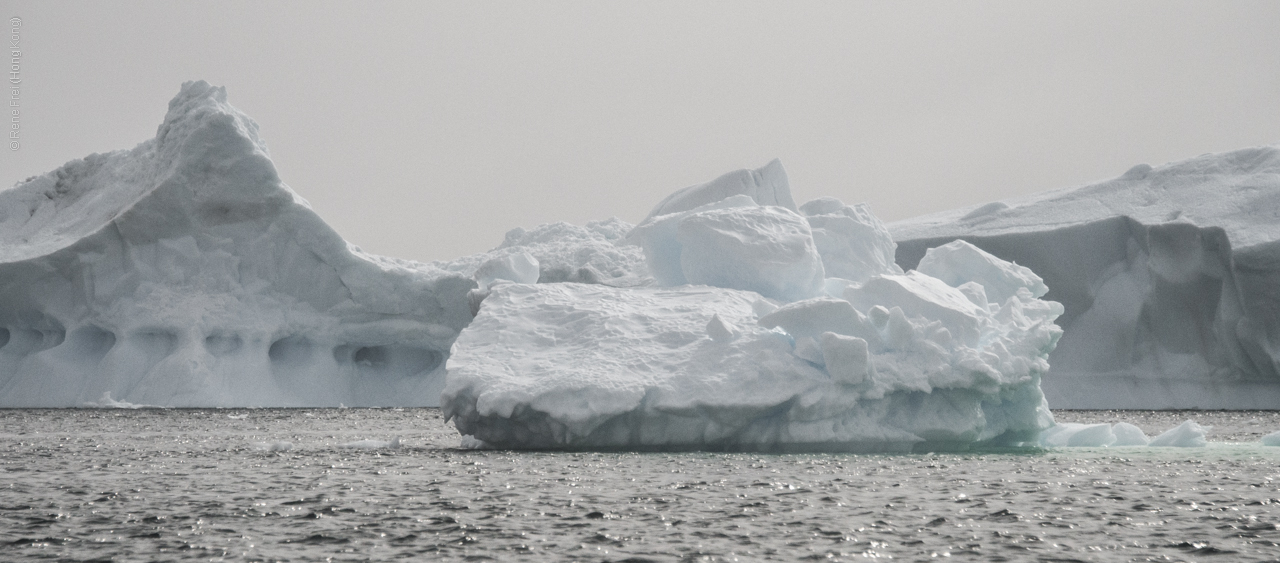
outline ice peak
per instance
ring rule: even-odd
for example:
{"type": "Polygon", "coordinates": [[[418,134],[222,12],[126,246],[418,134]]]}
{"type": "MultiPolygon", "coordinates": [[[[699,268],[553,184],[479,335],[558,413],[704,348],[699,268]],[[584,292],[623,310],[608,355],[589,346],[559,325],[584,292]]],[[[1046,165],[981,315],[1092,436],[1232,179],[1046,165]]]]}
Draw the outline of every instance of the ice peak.
{"type": "Polygon", "coordinates": [[[203,80],[186,81],[181,85],[179,93],[169,102],[169,115],[172,115],[175,110],[194,103],[199,103],[204,100],[211,99],[218,103],[226,104],[226,87],[216,87],[203,80]]]}
{"type": "Polygon", "coordinates": [[[202,130],[213,135],[202,135],[198,145],[206,145],[215,142],[224,149],[233,148],[240,152],[260,152],[264,156],[269,154],[266,145],[258,136],[258,126],[255,121],[228,103],[225,87],[214,87],[204,80],[184,82],[178,94],[169,102],[168,110],[162,123],[158,128],[155,141],[157,150],[163,162],[177,157],[181,147],[202,130]]]}

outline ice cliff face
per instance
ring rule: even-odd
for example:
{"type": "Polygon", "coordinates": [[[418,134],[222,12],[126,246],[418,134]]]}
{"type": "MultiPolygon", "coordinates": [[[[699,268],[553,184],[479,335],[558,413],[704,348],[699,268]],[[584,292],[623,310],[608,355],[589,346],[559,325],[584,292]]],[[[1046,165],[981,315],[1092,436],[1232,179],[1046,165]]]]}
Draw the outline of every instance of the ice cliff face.
{"type": "Polygon", "coordinates": [[[90,155],[0,193],[0,406],[78,406],[104,395],[132,403],[171,406],[431,405],[437,403],[448,347],[472,318],[465,295],[476,285],[470,278],[416,263],[367,255],[340,238],[279,178],[253,121],[226,103],[225,91],[203,82],[184,83],[153,139],[127,151],[90,155]]]}
{"type": "Polygon", "coordinates": [[[904,268],[916,267],[929,248],[960,239],[1030,269],[1043,278],[1050,291],[1046,296],[1066,306],[1060,323],[1066,332],[1050,358],[1052,369],[1044,380],[1045,393],[1054,408],[1275,408],[1280,405],[1280,211],[1280,148],[1264,147],[1203,156],[1154,168],[1142,164],[1115,179],[1088,186],[916,218],[889,225],[898,244],[897,261],[904,268]]]}
{"type": "Polygon", "coordinates": [[[446,415],[463,434],[502,448],[815,451],[901,451],[968,448],[976,444],[1030,444],[1053,423],[1038,384],[1060,332],[1052,320],[1062,312],[1060,305],[1039,299],[1046,289],[1036,275],[960,241],[931,251],[919,271],[904,272],[891,261],[895,245],[882,224],[863,206],[849,207],[829,197],[794,208],[782,166],[775,161],[759,171],[739,171],[674,194],[625,237],[641,247],[652,281],[630,286],[531,283],[541,278],[531,251],[506,250],[480,264],[484,287],[473,294],[477,317],[455,342],[441,401],[446,415]],[[849,277],[828,276],[828,268],[849,277]]]}

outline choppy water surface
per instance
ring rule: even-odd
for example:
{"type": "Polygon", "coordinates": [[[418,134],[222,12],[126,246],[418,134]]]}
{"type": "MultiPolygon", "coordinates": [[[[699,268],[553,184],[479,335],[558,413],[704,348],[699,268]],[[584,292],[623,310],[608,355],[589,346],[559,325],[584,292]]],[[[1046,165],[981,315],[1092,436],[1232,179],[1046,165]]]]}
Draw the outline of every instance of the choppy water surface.
{"type": "Polygon", "coordinates": [[[0,410],[0,560],[110,561],[228,560],[262,561],[456,560],[690,561],[891,558],[914,561],[938,558],[984,561],[1280,561],[1280,449],[1239,443],[1280,428],[1280,413],[1161,413],[1063,412],[1059,421],[1130,421],[1152,434],[1189,417],[1214,428],[1208,449],[1116,448],[1009,454],[839,455],[532,453],[457,450],[458,437],[435,409],[260,410],[0,410]],[[399,434],[405,446],[397,450],[354,450],[338,446],[361,439],[388,440],[399,434]],[[294,448],[283,452],[255,449],[255,444],[290,441],[294,448]]]}

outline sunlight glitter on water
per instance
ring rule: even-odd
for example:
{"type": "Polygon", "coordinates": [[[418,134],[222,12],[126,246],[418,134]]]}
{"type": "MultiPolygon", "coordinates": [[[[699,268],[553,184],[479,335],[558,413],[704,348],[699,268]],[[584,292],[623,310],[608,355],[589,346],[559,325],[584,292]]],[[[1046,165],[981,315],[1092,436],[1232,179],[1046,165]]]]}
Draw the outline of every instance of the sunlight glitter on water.
{"type": "Polygon", "coordinates": [[[1210,448],[1096,448],[1024,453],[877,455],[762,455],[758,454],[548,453],[458,450],[459,437],[435,409],[195,410],[0,410],[0,464],[6,478],[0,486],[0,538],[6,558],[33,560],[313,560],[358,561],[400,558],[607,561],[741,561],[889,557],[904,559],[1137,561],[1166,560],[1276,561],[1280,558],[1280,450],[1245,442],[1280,427],[1280,413],[1057,413],[1061,421],[1135,422],[1151,435],[1188,417],[1212,426],[1210,448]],[[401,436],[399,449],[342,447],[388,441],[401,436]]]}

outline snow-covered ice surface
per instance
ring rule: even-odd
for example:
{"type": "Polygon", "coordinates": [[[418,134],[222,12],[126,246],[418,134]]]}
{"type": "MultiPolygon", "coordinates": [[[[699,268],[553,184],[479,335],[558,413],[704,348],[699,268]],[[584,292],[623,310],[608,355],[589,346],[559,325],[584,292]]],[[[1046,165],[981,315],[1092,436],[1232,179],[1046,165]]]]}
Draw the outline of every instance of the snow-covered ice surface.
{"type": "Polygon", "coordinates": [[[471,320],[466,294],[477,285],[467,276],[418,263],[369,255],[346,243],[279,179],[254,122],[227,103],[224,89],[192,81],[174,98],[155,138],[128,150],[90,155],[0,193],[0,406],[82,406],[88,403],[119,405],[203,406],[434,405],[442,386],[444,358],[457,333],[471,320]]]}
{"type": "MultiPolygon", "coordinates": [[[[652,286],[630,287],[575,283],[543,284],[494,281],[476,301],[476,317],[455,342],[441,401],[445,413],[463,434],[501,448],[903,451],[1033,443],[1054,423],[1038,386],[1060,332],[1054,322],[1062,306],[1039,298],[1046,288],[1033,273],[961,242],[931,250],[927,268],[905,273],[892,262],[893,241],[864,205],[851,207],[829,198],[807,203],[797,212],[791,202],[785,173],[776,161],[758,171],[740,171],[672,195],[625,238],[642,247],[652,286]],[[828,277],[825,263],[854,279],[828,277]]],[[[515,271],[502,261],[494,271],[515,271]]]]}
{"type": "Polygon", "coordinates": [[[646,285],[652,282],[644,262],[644,255],[638,246],[625,244],[623,240],[634,226],[616,218],[605,220],[593,221],[581,226],[560,222],[541,225],[528,230],[518,227],[508,232],[500,245],[489,252],[432,264],[445,270],[476,278],[484,285],[492,276],[482,268],[487,264],[508,260],[510,256],[525,254],[534,260],[534,271],[518,280],[511,275],[499,276],[503,279],[528,283],[550,283],[563,282],[600,283],[618,286],[646,285]]]}
{"type": "Polygon", "coordinates": [[[904,269],[918,266],[927,249],[961,238],[997,256],[1030,268],[1049,286],[1046,298],[1063,303],[1066,312],[1058,322],[1066,332],[1050,357],[1051,370],[1042,385],[1052,408],[1185,408],[1280,409],[1280,302],[1274,289],[1280,285],[1280,148],[1262,147],[1208,155],[1156,167],[1139,165],[1118,178],[1091,185],[899,221],[888,226],[898,244],[897,261],[904,269]]]}
{"type": "Polygon", "coordinates": [[[797,210],[791,195],[789,181],[780,160],[775,159],[763,167],[753,170],[739,170],[727,173],[709,182],[692,186],[676,191],[657,204],[646,219],[690,210],[721,201],[736,196],[746,196],[760,205],[775,206],[785,208],[793,211],[797,210]]]}

